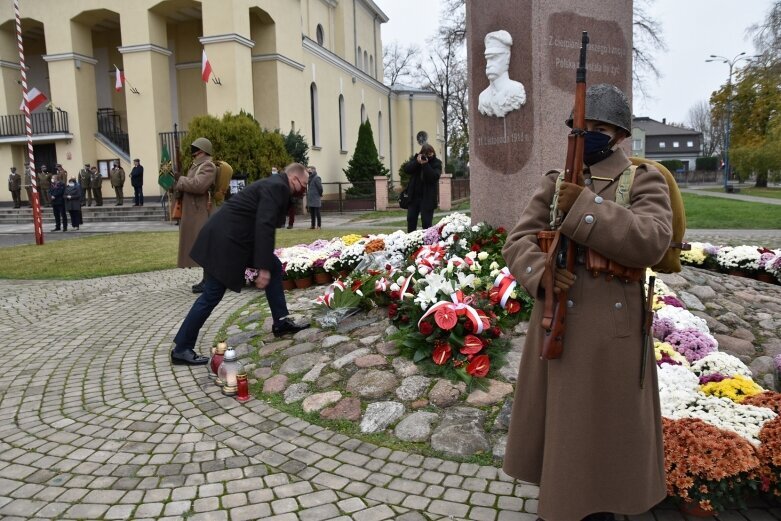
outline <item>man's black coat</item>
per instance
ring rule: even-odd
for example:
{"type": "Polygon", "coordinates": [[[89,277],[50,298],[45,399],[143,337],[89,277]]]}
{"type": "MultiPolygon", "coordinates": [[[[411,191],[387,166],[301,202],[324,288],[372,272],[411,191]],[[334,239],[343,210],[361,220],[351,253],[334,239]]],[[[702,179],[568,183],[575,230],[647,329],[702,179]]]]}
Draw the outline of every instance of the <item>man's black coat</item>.
{"type": "Polygon", "coordinates": [[[406,188],[410,199],[410,203],[420,202],[420,210],[431,210],[435,208],[437,204],[438,182],[442,172],[442,163],[440,159],[435,156],[431,157],[427,163],[419,164],[416,160],[417,153],[407,162],[404,168],[406,173],[410,175],[408,184],[406,188]]]}
{"type": "Polygon", "coordinates": [[[143,176],[144,170],[143,166],[139,165],[133,167],[130,174],[131,186],[136,187],[143,187],[143,176]]]}
{"type": "Polygon", "coordinates": [[[233,196],[213,214],[202,228],[190,253],[191,258],[199,264],[209,276],[214,277],[231,290],[239,292],[244,284],[244,272],[247,267],[273,271],[279,262],[274,258],[275,232],[279,222],[287,215],[290,192],[287,174],[279,174],[251,184],[233,196]]]}

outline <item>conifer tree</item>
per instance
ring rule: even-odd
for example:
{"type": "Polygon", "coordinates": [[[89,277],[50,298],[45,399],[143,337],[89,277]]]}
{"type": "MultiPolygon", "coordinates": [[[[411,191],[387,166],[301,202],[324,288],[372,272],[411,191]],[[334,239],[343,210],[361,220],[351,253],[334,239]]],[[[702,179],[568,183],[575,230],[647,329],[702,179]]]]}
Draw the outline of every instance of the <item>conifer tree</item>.
{"type": "Polygon", "coordinates": [[[374,176],[387,176],[389,172],[379,159],[378,153],[374,141],[370,123],[368,119],[360,125],[356,147],[353,156],[349,161],[347,169],[343,170],[347,178],[353,185],[347,192],[348,198],[360,198],[373,196],[375,192],[374,181],[374,176]]]}

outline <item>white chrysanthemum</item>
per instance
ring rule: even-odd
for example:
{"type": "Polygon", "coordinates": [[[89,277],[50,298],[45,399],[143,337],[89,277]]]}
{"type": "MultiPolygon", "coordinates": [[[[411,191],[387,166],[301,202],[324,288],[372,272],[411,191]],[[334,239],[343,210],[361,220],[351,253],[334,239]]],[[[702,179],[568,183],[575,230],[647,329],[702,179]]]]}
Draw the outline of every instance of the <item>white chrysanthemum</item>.
{"type": "Polygon", "coordinates": [[[692,371],[699,376],[706,376],[718,373],[728,377],[732,377],[739,374],[752,379],[752,371],[738,358],[727,353],[718,351],[710,353],[701,359],[693,363],[691,367],[692,371]]]}
{"type": "Polygon", "coordinates": [[[667,318],[673,322],[675,329],[696,329],[705,333],[710,333],[709,329],[705,320],[694,315],[686,309],[673,306],[664,306],[655,313],[659,319],[667,318]]]}

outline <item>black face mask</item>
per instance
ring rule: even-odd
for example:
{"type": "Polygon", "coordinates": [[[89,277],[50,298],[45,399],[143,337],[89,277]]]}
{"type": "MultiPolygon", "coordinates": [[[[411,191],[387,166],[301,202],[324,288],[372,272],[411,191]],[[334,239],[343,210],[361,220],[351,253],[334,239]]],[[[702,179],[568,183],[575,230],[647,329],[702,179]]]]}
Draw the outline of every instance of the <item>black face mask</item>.
{"type": "Polygon", "coordinates": [[[190,149],[191,153],[191,156],[194,156],[196,153],[200,151],[200,149],[192,145],[191,145],[190,149]]]}
{"type": "Polygon", "coordinates": [[[612,139],[609,135],[595,131],[585,131],[584,154],[584,163],[589,166],[598,163],[611,155],[613,151],[610,148],[612,139]]]}

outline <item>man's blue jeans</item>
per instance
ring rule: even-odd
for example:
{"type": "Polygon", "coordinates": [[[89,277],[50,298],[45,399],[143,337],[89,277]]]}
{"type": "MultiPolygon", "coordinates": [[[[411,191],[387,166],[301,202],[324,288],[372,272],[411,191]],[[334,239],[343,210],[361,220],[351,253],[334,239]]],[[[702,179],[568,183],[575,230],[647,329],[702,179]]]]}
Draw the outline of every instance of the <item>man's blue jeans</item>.
{"type": "MultiPolygon", "coordinates": [[[[192,306],[174,339],[175,346],[174,351],[182,352],[194,349],[197,339],[200,330],[216,306],[220,303],[227,289],[220,281],[205,272],[203,291],[192,306]]],[[[281,262],[274,256],[275,264],[271,271],[271,278],[265,290],[266,297],[270,307],[274,324],[278,324],[280,320],[289,314],[282,285],[281,262]]]]}

